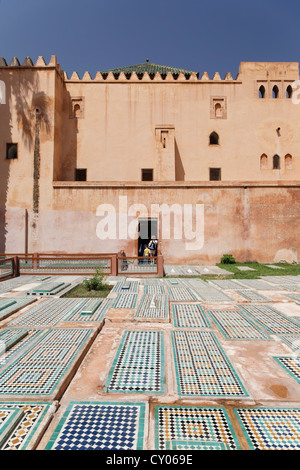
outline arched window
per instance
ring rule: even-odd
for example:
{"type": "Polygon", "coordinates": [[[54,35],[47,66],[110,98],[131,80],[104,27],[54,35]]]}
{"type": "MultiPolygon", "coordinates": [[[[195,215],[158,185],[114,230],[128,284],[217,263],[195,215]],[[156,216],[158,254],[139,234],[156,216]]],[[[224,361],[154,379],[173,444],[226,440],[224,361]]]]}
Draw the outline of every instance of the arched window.
{"type": "Polygon", "coordinates": [[[275,100],[276,99],[279,97],[279,89],[277,85],[274,85],[272,92],[272,96],[275,100]]]}
{"type": "Polygon", "coordinates": [[[219,136],[216,132],[212,132],[209,137],[209,144],[212,145],[219,145],[219,136]]]}
{"type": "Polygon", "coordinates": [[[278,156],[277,154],[273,156],[273,169],[280,169],[280,159],[279,154],[278,156]]]}
{"type": "Polygon", "coordinates": [[[292,156],[289,154],[288,153],[285,157],[285,169],[292,169],[292,156]]]}
{"type": "Polygon", "coordinates": [[[74,107],[74,111],[73,109],[74,115],[75,118],[79,118],[81,114],[80,104],[79,106],[79,104],[75,104],[74,107]]]}
{"type": "Polygon", "coordinates": [[[289,85],[286,90],[286,98],[290,99],[291,97],[292,99],[292,89],[291,85],[289,85]]]}
{"type": "Polygon", "coordinates": [[[268,158],[266,154],[262,154],[260,158],[260,169],[267,169],[268,167],[268,158]]]}
{"type": "Polygon", "coordinates": [[[220,103],[216,103],[215,108],[215,117],[218,118],[222,118],[222,107],[220,103]]]}
{"type": "Polygon", "coordinates": [[[262,84],[259,89],[259,98],[261,99],[265,98],[265,88],[262,84]]]}

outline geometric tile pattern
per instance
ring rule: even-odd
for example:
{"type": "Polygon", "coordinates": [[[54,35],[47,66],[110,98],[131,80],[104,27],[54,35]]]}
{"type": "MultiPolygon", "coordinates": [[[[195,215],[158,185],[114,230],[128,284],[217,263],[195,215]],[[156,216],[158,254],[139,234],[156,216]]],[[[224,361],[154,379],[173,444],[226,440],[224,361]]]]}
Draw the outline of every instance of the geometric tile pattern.
{"type": "Polygon", "coordinates": [[[232,301],[232,299],[227,295],[220,290],[211,286],[202,286],[200,287],[194,288],[194,293],[199,296],[200,299],[204,301],[211,302],[225,302],[232,301]]]}
{"type": "MultiPolygon", "coordinates": [[[[15,330],[11,329],[13,330],[8,330],[9,334],[14,331],[16,331],[16,335],[18,335],[18,333],[23,334],[20,332],[24,331],[25,336],[21,337],[15,336],[20,340],[14,344],[10,346],[10,349],[6,348],[3,351],[3,346],[5,347],[5,340],[2,344],[2,348],[0,345],[1,352],[0,361],[0,368],[16,357],[24,349],[35,343],[43,333],[43,330],[25,330],[27,329],[21,330],[15,330]]],[[[2,330],[3,334],[6,332],[6,328],[2,330]]],[[[2,339],[0,336],[0,340],[2,339]]]]}
{"type": "Polygon", "coordinates": [[[170,298],[171,301],[189,301],[202,300],[192,289],[185,287],[175,287],[171,286],[173,287],[167,287],[167,288],[170,298]]]}
{"type": "Polygon", "coordinates": [[[9,363],[5,369],[0,372],[0,394],[23,395],[34,395],[41,394],[48,395],[53,393],[59,382],[75,361],[89,339],[92,330],[86,329],[60,329],[47,331],[39,340],[26,350],[23,353],[15,362],[9,363]]]}
{"type": "Polygon", "coordinates": [[[27,299],[29,298],[23,299],[15,299],[9,298],[11,299],[0,300],[0,320],[2,320],[9,315],[15,311],[22,308],[29,304],[34,300],[32,299],[27,299]]]}
{"type": "Polygon", "coordinates": [[[291,348],[296,351],[299,351],[299,356],[300,354],[300,334],[285,334],[283,335],[279,335],[280,338],[291,348]]]}
{"type": "MultiPolygon", "coordinates": [[[[0,330],[0,356],[3,354],[20,341],[26,336],[28,335],[28,334],[27,330],[17,329],[10,329],[6,328],[2,330],[0,330]]],[[[0,360],[0,365],[1,363],[1,358],[0,360]]]]}
{"type": "Polygon", "coordinates": [[[15,408],[0,407],[0,449],[19,422],[22,418],[23,414],[22,410],[15,408]]]}
{"type": "Polygon", "coordinates": [[[286,408],[254,408],[250,409],[244,408],[236,408],[234,411],[238,419],[242,429],[247,439],[249,445],[252,450],[300,450],[300,409],[286,408]]]}
{"type": "Polygon", "coordinates": [[[163,332],[159,331],[125,331],[113,364],[107,380],[105,390],[111,392],[147,392],[158,393],[164,391],[164,371],[163,348],[163,332]]]}
{"type": "Polygon", "coordinates": [[[145,414],[145,404],[140,404],[84,402],[71,402],[62,419],[45,449],[60,450],[143,450],[143,441],[145,414]]]}
{"type": "Polygon", "coordinates": [[[274,358],[299,384],[300,382],[300,357],[274,357],[274,358]]]}
{"type": "Polygon", "coordinates": [[[126,293],[134,293],[138,292],[138,289],[139,281],[129,281],[121,280],[123,281],[118,281],[115,285],[112,290],[112,292],[116,292],[121,293],[119,292],[126,293]]]}
{"type": "Polygon", "coordinates": [[[208,321],[202,308],[199,304],[191,303],[172,304],[173,310],[174,327],[179,327],[179,328],[183,327],[192,328],[209,328],[210,326],[208,321]]]}
{"type": "Polygon", "coordinates": [[[235,397],[243,397],[247,395],[237,375],[213,333],[206,331],[195,331],[173,331],[173,345],[175,362],[177,379],[178,393],[185,396],[202,396],[235,397]]]}
{"type": "Polygon", "coordinates": [[[300,324],[268,305],[239,305],[238,307],[244,312],[254,320],[261,324],[263,327],[271,333],[275,334],[296,333],[300,333],[300,324]]]}
{"type": "Polygon", "coordinates": [[[111,308],[116,309],[134,309],[136,305],[137,299],[137,294],[133,294],[127,293],[129,294],[125,294],[121,293],[123,294],[118,294],[111,307],[111,308]]]}
{"type": "Polygon", "coordinates": [[[163,284],[161,282],[160,285],[144,285],[144,294],[166,294],[166,290],[163,284]]]}
{"type": "Polygon", "coordinates": [[[216,324],[219,329],[226,339],[248,339],[261,340],[268,339],[268,337],[263,331],[237,310],[209,310],[211,311],[206,311],[211,317],[216,324]]]}
{"type": "Polygon", "coordinates": [[[0,411],[4,407],[9,409],[18,409],[22,414],[22,418],[10,433],[6,440],[2,445],[1,450],[26,450],[31,442],[31,448],[33,445],[32,440],[34,435],[38,430],[39,426],[45,418],[46,415],[51,405],[47,403],[27,403],[21,402],[11,403],[6,403],[0,402],[0,411]]]}
{"type": "Polygon", "coordinates": [[[88,299],[83,300],[79,306],[79,308],[73,310],[72,313],[65,318],[64,321],[80,322],[89,321],[101,321],[109,308],[110,308],[113,299],[102,298],[104,299],[88,299]]]}
{"type": "Polygon", "coordinates": [[[167,295],[157,294],[150,295],[143,295],[141,301],[137,310],[135,314],[135,318],[142,318],[163,319],[168,319],[169,315],[168,306],[169,305],[168,301],[169,297],[167,295]]]}
{"type": "Polygon", "coordinates": [[[297,302],[298,303],[300,303],[300,293],[294,293],[290,294],[284,294],[285,296],[286,297],[297,302]]]}
{"type": "Polygon", "coordinates": [[[248,287],[246,288],[251,288],[259,290],[278,290],[278,286],[270,283],[263,280],[257,279],[240,279],[239,281],[242,285],[248,287]]]}
{"type": "Polygon", "coordinates": [[[210,280],[209,282],[213,284],[222,289],[227,290],[241,290],[245,289],[245,286],[242,285],[237,281],[229,279],[223,279],[219,280],[210,280]]]}
{"type": "Polygon", "coordinates": [[[43,328],[57,325],[64,317],[75,309],[77,309],[82,302],[82,299],[54,299],[49,298],[35,305],[20,316],[9,323],[9,327],[14,326],[23,326],[31,328],[43,328]]]}
{"type": "Polygon", "coordinates": [[[235,450],[240,449],[240,447],[226,411],[224,408],[211,407],[179,406],[157,406],[155,409],[155,448],[159,450],[218,450],[235,450]]]}
{"type": "Polygon", "coordinates": [[[255,302],[258,301],[264,301],[266,302],[271,300],[266,297],[253,290],[247,289],[243,290],[239,290],[237,294],[243,297],[247,300],[255,302]]]}

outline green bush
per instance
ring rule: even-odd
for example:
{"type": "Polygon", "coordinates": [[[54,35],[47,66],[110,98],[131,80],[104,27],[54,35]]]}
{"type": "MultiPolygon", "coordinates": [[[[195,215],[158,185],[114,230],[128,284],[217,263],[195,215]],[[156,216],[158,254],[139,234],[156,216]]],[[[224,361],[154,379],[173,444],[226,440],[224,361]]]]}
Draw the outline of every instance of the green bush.
{"type": "Polygon", "coordinates": [[[235,262],[236,262],[234,257],[230,254],[225,254],[221,259],[221,263],[224,264],[235,264],[235,262]]]}
{"type": "Polygon", "coordinates": [[[97,291],[102,290],[104,287],[103,282],[104,274],[101,268],[97,268],[95,273],[93,277],[91,279],[87,279],[83,281],[83,283],[87,290],[90,291],[94,290],[97,291]]]}

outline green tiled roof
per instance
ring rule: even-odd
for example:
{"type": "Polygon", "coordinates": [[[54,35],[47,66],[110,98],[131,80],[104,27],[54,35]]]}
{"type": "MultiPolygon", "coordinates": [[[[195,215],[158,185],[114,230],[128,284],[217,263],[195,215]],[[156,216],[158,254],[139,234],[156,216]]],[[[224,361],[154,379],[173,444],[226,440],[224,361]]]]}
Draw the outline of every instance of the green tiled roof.
{"type": "Polygon", "coordinates": [[[155,64],[148,62],[143,63],[129,66],[112,69],[106,70],[101,72],[102,74],[106,74],[110,72],[114,74],[120,74],[122,71],[126,75],[134,72],[138,74],[137,75],[146,73],[147,71],[149,75],[155,75],[158,71],[161,75],[165,75],[170,72],[174,75],[179,75],[179,73],[183,73],[184,75],[189,76],[193,73],[197,73],[196,74],[198,78],[199,73],[189,70],[173,67],[155,64]]]}

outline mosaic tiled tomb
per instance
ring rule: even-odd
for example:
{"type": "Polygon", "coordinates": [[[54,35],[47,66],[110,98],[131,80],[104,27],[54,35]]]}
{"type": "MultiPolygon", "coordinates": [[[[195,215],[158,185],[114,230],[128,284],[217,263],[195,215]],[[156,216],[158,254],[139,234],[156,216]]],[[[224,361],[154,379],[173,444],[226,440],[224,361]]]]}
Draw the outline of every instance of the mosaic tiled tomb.
{"type": "Polygon", "coordinates": [[[206,313],[208,313],[225,338],[228,339],[266,340],[268,337],[262,330],[237,310],[206,310],[206,313]]]}
{"type": "Polygon", "coordinates": [[[291,377],[297,381],[300,385],[300,357],[274,357],[275,360],[289,373],[291,377]]]}
{"type": "Polygon", "coordinates": [[[221,408],[213,407],[208,408],[204,407],[182,406],[157,406],[155,409],[155,448],[159,450],[234,450],[241,449],[225,409],[221,408]]]}
{"type": "Polygon", "coordinates": [[[171,286],[173,287],[167,287],[167,290],[171,301],[191,301],[202,300],[202,298],[198,295],[191,289],[186,287],[175,287],[171,286]]]}
{"type": "Polygon", "coordinates": [[[59,424],[48,444],[46,450],[143,450],[145,415],[145,404],[141,403],[119,403],[107,402],[103,403],[97,402],[72,402],[69,406],[59,424]]]}
{"type": "Polygon", "coordinates": [[[242,296],[245,299],[252,302],[268,302],[272,300],[266,297],[261,294],[260,294],[254,290],[250,289],[247,289],[243,290],[238,290],[238,295],[242,296]]]}
{"type": "Polygon", "coordinates": [[[3,354],[14,346],[26,336],[28,335],[28,331],[23,329],[10,329],[6,328],[2,330],[0,330],[0,367],[1,365],[1,358],[2,354],[3,354]]]}
{"type": "Polygon", "coordinates": [[[300,354],[300,334],[282,334],[284,335],[279,335],[280,339],[282,339],[291,349],[295,351],[299,351],[299,356],[300,354]]]}
{"type": "Polygon", "coordinates": [[[112,290],[112,292],[125,293],[137,293],[138,291],[139,281],[121,280],[123,281],[118,281],[115,285],[112,290]]]}
{"type": "Polygon", "coordinates": [[[65,321],[79,322],[90,321],[96,321],[98,322],[102,320],[105,315],[107,311],[111,306],[112,302],[112,299],[108,299],[104,298],[105,299],[84,299],[79,306],[79,308],[74,309],[71,314],[68,315],[65,319],[65,321]]]}
{"type": "Polygon", "coordinates": [[[245,397],[247,394],[236,373],[213,333],[206,331],[197,331],[173,331],[172,334],[178,393],[183,396],[207,396],[230,397],[245,397]]]}
{"type": "Polygon", "coordinates": [[[163,341],[163,331],[125,331],[120,345],[106,383],[104,390],[111,392],[144,392],[159,393],[164,391],[164,364],[163,341]]]}
{"type": "Polygon", "coordinates": [[[82,303],[82,299],[60,299],[48,298],[36,304],[19,317],[9,323],[8,326],[23,326],[33,328],[43,328],[57,325],[62,319],[75,309],[77,310],[82,303]]]}
{"type": "Polygon", "coordinates": [[[153,294],[151,295],[143,295],[141,301],[137,310],[135,314],[135,318],[154,319],[163,319],[167,320],[169,317],[169,303],[168,299],[169,299],[167,295],[157,294],[153,294]]]}
{"type": "Polygon", "coordinates": [[[43,395],[57,397],[64,378],[67,374],[71,374],[74,363],[79,360],[88,344],[95,334],[95,330],[85,329],[61,329],[57,330],[50,330],[43,334],[36,343],[32,345],[13,361],[7,364],[5,368],[0,371],[0,394],[5,395],[38,396],[43,395]]]}
{"type": "Polygon", "coordinates": [[[15,408],[8,408],[2,406],[0,409],[0,450],[7,440],[10,434],[11,434],[22,418],[24,413],[21,409],[15,408]]]}
{"type": "Polygon", "coordinates": [[[6,409],[16,410],[19,412],[21,417],[18,421],[15,426],[11,426],[5,440],[0,447],[1,450],[31,450],[35,448],[47,422],[51,417],[51,409],[53,405],[46,403],[26,403],[22,402],[6,403],[0,402],[0,416],[3,409],[8,410],[6,409]]]}
{"type": "Polygon", "coordinates": [[[251,449],[258,450],[300,450],[300,410],[291,408],[238,408],[234,410],[246,438],[251,449]]]}
{"type": "Polygon", "coordinates": [[[286,297],[291,300],[295,301],[296,303],[300,303],[300,293],[292,293],[290,294],[285,294],[285,298],[286,297]]]}
{"type": "Polygon", "coordinates": [[[154,285],[145,285],[144,288],[144,294],[166,294],[166,290],[164,285],[161,283],[162,284],[154,285]]]}
{"type": "Polygon", "coordinates": [[[39,286],[28,292],[28,295],[37,296],[48,296],[55,295],[66,289],[66,288],[71,285],[69,283],[59,282],[53,282],[49,281],[39,286]]]}
{"type": "Polygon", "coordinates": [[[262,326],[268,331],[273,334],[300,333],[300,324],[278,311],[272,307],[268,305],[244,305],[246,304],[237,306],[240,308],[241,312],[245,312],[246,315],[252,319],[257,322],[262,326]]]}
{"type": "Polygon", "coordinates": [[[35,299],[14,299],[11,298],[7,299],[0,299],[0,321],[6,318],[17,311],[35,301],[35,299]]]}
{"type": "Polygon", "coordinates": [[[111,307],[111,308],[116,309],[133,309],[136,307],[137,299],[137,294],[131,293],[133,294],[127,293],[129,294],[118,294],[111,307]]]}
{"type": "MultiPolygon", "coordinates": [[[[44,330],[35,330],[10,329],[6,328],[0,331],[4,334],[8,334],[8,339],[10,336],[14,339],[18,339],[8,348],[6,348],[5,339],[2,345],[5,349],[1,348],[0,364],[0,369],[11,361],[19,355],[22,351],[35,344],[42,335],[44,330]]],[[[0,339],[1,342],[1,336],[0,339]]]]}
{"type": "Polygon", "coordinates": [[[239,282],[234,280],[228,279],[223,279],[219,280],[210,280],[209,283],[214,285],[222,289],[223,290],[241,290],[245,289],[245,286],[240,284],[239,283],[239,282]]]}
{"type": "Polygon", "coordinates": [[[245,286],[253,289],[262,290],[278,290],[278,286],[273,284],[273,283],[258,279],[240,279],[239,282],[242,286],[245,286]]]}
{"type": "Polygon", "coordinates": [[[200,286],[202,287],[194,288],[194,292],[201,300],[209,302],[232,302],[232,299],[227,295],[220,290],[217,289],[211,286],[200,286]]]}
{"type": "Polygon", "coordinates": [[[182,303],[172,304],[173,317],[174,327],[200,328],[209,328],[210,325],[202,308],[199,304],[182,303]]]}

